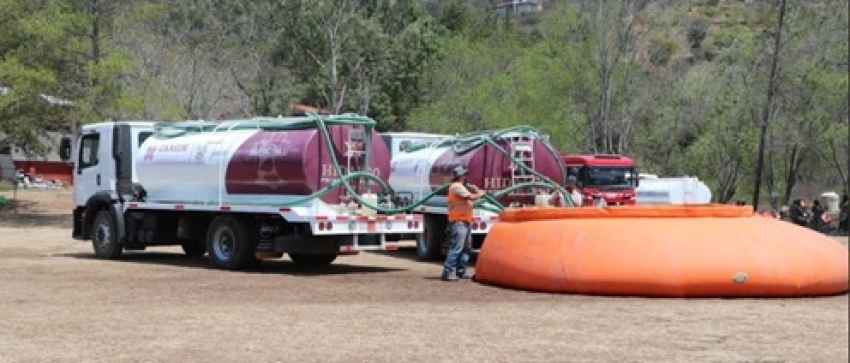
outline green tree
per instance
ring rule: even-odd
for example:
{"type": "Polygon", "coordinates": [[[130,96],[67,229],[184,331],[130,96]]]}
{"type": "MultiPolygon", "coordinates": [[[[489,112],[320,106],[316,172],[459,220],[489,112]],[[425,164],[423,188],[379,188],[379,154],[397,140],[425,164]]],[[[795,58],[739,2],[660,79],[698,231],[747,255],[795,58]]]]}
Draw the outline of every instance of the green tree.
{"type": "Polygon", "coordinates": [[[369,114],[378,119],[380,128],[403,128],[407,113],[418,104],[419,93],[417,87],[425,67],[438,56],[441,45],[440,28],[424,10],[418,1],[351,0],[341,1],[300,1],[287,2],[283,9],[285,13],[301,15],[286,18],[277,45],[282,63],[293,71],[295,78],[305,91],[301,98],[304,102],[321,106],[334,113],[353,111],[369,114]]]}
{"type": "Polygon", "coordinates": [[[37,136],[47,130],[67,131],[76,123],[122,117],[125,111],[137,106],[133,99],[127,97],[119,80],[128,69],[130,62],[122,52],[117,51],[112,43],[112,23],[116,13],[122,9],[125,3],[94,0],[79,0],[69,1],[47,0],[24,1],[2,0],[0,4],[0,54],[0,85],[8,90],[0,99],[0,131],[6,134],[10,142],[36,152],[44,151],[37,141],[37,136]]]}
{"type": "MultiPolygon", "coordinates": [[[[794,188],[800,182],[813,188],[831,188],[839,186],[843,189],[848,188],[848,108],[847,23],[847,14],[843,12],[829,13],[817,4],[795,4],[789,7],[788,27],[781,62],[781,83],[778,89],[778,107],[775,127],[771,132],[773,140],[773,150],[781,156],[771,167],[779,176],[776,181],[786,203],[791,199],[794,188]]],[[[836,1],[820,5],[839,5],[836,1]]]]}
{"type": "Polygon", "coordinates": [[[634,97],[636,90],[631,87],[637,74],[635,70],[635,57],[638,49],[636,45],[645,32],[640,26],[644,10],[648,2],[644,0],[630,1],[602,2],[598,1],[578,1],[570,2],[561,10],[556,10],[547,18],[560,17],[565,10],[568,14],[577,14],[575,23],[569,24],[564,39],[578,48],[577,56],[578,64],[569,64],[565,66],[583,69],[581,81],[572,84],[577,98],[586,112],[588,145],[593,152],[627,153],[632,140],[635,120],[628,111],[628,101],[634,97]]]}

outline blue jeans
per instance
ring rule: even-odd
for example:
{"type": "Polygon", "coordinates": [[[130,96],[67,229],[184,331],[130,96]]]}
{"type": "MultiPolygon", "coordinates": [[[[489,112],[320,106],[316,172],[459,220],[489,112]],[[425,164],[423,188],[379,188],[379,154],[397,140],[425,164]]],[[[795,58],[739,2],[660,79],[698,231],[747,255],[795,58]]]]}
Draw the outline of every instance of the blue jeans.
{"type": "Polygon", "coordinates": [[[442,276],[446,277],[450,276],[454,271],[458,277],[463,277],[466,273],[467,265],[469,261],[472,248],[471,243],[471,232],[469,222],[449,221],[448,236],[449,246],[446,258],[444,263],[443,274],[442,276]]]}

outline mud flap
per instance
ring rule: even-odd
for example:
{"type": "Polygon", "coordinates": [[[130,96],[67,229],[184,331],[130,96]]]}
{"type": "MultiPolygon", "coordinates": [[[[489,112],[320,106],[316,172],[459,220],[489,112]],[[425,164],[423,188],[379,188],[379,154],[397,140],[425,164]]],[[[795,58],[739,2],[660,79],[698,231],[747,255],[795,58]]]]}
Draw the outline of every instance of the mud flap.
{"type": "Polygon", "coordinates": [[[114,219],[117,234],[118,238],[115,239],[120,245],[124,245],[126,241],[126,230],[124,217],[123,212],[121,208],[116,202],[111,205],[111,213],[114,219]]]}

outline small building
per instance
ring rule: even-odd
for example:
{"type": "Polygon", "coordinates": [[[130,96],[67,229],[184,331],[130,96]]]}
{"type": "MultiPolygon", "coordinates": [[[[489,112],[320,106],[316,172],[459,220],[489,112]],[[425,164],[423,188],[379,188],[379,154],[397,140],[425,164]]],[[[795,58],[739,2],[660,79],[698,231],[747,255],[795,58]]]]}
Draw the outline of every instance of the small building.
{"type": "MultiPolygon", "coordinates": [[[[20,170],[26,173],[38,175],[45,181],[58,181],[70,185],[73,181],[72,166],[62,161],[58,154],[59,144],[62,137],[61,133],[53,131],[47,131],[40,135],[38,140],[47,152],[43,155],[38,155],[27,152],[22,148],[8,141],[4,142],[7,138],[5,134],[0,133],[0,158],[4,161],[0,166],[5,165],[4,169],[8,168],[10,158],[16,170],[20,170]]],[[[39,94],[40,99],[48,104],[61,107],[74,107],[74,102],[46,94],[39,94]]],[[[12,88],[5,86],[0,86],[0,96],[6,96],[12,93],[12,88]]],[[[7,178],[9,174],[7,170],[0,170],[0,177],[7,178]]]]}
{"type": "Polygon", "coordinates": [[[533,1],[513,0],[499,3],[494,5],[494,11],[497,17],[501,18],[509,16],[520,16],[531,13],[536,13],[542,11],[543,9],[542,1],[533,1]]]}
{"type": "MultiPolygon", "coordinates": [[[[72,166],[62,160],[58,154],[59,144],[62,134],[57,132],[47,132],[39,139],[47,151],[44,155],[38,155],[32,154],[13,144],[0,147],[0,159],[7,160],[2,165],[9,166],[8,159],[14,166],[15,170],[20,170],[26,173],[33,173],[39,176],[45,181],[57,181],[70,185],[73,181],[72,166]]],[[[0,132],[0,145],[6,136],[0,132]]],[[[5,169],[2,174],[8,177],[8,173],[5,169]]]]}

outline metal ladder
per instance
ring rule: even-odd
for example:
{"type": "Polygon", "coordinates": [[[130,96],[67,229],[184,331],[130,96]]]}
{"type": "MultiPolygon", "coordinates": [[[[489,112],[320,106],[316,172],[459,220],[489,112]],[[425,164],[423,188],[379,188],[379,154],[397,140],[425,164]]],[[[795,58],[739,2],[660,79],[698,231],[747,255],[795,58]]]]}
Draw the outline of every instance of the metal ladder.
{"type": "MultiPolygon", "coordinates": [[[[535,170],[534,145],[534,140],[532,136],[525,134],[520,134],[509,137],[511,155],[513,159],[511,166],[511,181],[512,185],[539,181],[539,178],[517,164],[522,164],[526,166],[531,170],[535,170]]],[[[536,194],[534,188],[522,188],[511,194],[524,196],[536,194]]]]}

